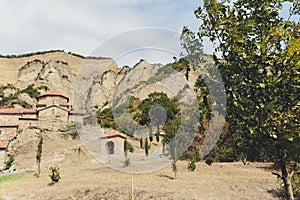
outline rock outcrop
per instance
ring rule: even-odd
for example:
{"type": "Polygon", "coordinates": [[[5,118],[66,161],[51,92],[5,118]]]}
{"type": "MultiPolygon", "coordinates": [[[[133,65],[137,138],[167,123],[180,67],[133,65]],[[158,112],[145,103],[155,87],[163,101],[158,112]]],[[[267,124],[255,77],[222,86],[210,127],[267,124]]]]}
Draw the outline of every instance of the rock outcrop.
{"type": "MultiPolygon", "coordinates": [[[[61,51],[52,51],[23,57],[17,56],[12,58],[0,57],[0,66],[2,73],[0,80],[0,85],[4,85],[11,84],[21,91],[30,85],[34,85],[35,88],[55,88],[70,97],[70,103],[74,105],[74,109],[81,109],[93,112],[106,105],[110,105],[121,95],[131,95],[142,99],[146,98],[149,94],[155,91],[160,92],[164,92],[170,97],[176,96],[181,91],[188,85],[193,88],[195,81],[199,77],[199,72],[191,69],[189,81],[185,80],[184,72],[170,71],[166,71],[161,64],[151,64],[144,60],[140,60],[136,65],[131,68],[127,66],[119,68],[114,60],[109,58],[88,58],[61,51]]],[[[31,99],[27,94],[21,94],[17,97],[31,105],[35,105],[35,99],[31,99]]],[[[4,97],[15,94],[15,89],[6,89],[4,92],[4,97]]]]}

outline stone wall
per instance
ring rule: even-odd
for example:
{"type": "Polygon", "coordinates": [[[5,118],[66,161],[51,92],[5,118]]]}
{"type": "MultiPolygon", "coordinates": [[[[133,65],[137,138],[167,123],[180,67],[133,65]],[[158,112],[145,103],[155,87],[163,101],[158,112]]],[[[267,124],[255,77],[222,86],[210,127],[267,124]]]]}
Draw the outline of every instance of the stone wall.
{"type": "Polygon", "coordinates": [[[6,156],[6,150],[4,149],[0,149],[0,169],[3,168],[4,164],[5,164],[6,156]]]}
{"type": "Polygon", "coordinates": [[[20,115],[12,114],[0,114],[0,120],[1,124],[0,125],[18,125],[19,119],[21,117],[21,113],[20,115]]]}
{"type": "Polygon", "coordinates": [[[13,139],[17,136],[17,133],[18,127],[0,127],[0,133],[1,131],[0,137],[0,141],[9,141],[13,139]]]}
{"type": "Polygon", "coordinates": [[[43,119],[39,119],[37,123],[37,125],[39,128],[51,130],[56,131],[66,129],[66,127],[70,125],[71,124],[65,121],[65,122],[59,120],[43,119]]]}
{"type": "Polygon", "coordinates": [[[66,105],[68,104],[68,100],[65,98],[57,96],[46,96],[44,97],[40,97],[38,103],[40,104],[44,104],[48,106],[55,104],[60,105],[66,105]]]}
{"type": "Polygon", "coordinates": [[[43,110],[39,111],[38,118],[44,120],[60,120],[64,122],[68,122],[68,111],[62,109],[54,106],[43,110]]]}

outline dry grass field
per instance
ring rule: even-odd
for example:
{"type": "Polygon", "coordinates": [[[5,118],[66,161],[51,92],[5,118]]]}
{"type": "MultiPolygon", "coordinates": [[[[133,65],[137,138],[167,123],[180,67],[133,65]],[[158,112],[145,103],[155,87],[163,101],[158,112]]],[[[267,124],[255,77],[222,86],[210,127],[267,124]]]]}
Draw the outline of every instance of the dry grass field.
{"type": "MultiPolygon", "coordinates": [[[[34,130],[25,132],[15,141],[14,153],[15,151],[15,161],[12,167],[17,172],[32,171],[31,173],[19,174],[11,178],[6,177],[5,180],[0,174],[0,200],[5,199],[25,200],[30,199],[42,200],[47,199],[51,200],[56,199],[77,199],[96,200],[100,199],[115,200],[128,200],[133,188],[134,200],[153,199],[196,200],[223,199],[246,199],[244,200],[261,199],[265,200],[272,199],[279,199],[274,195],[280,185],[279,181],[272,173],[272,164],[268,163],[252,163],[249,165],[243,165],[242,162],[230,163],[214,163],[210,166],[202,162],[197,163],[196,171],[192,172],[188,171],[187,166],[187,161],[178,161],[178,179],[173,180],[173,173],[170,165],[158,170],[147,173],[132,174],[118,171],[98,162],[89,153],[81,141],[70,139],[61,133],[50,132],[44,135],[44,139],[41,168],[41,174],[40,178],[36,178],[34,174],[37,168],[35,163],[36,147],[38,139],[34,130]],[[51,166],[56,166],[60,167],[60,173],[61,177],[60,181],[52,186],[48,185],[51,181],[48,168],[51,166]],[[81,146],[82,152],[80,155],[73,150],[81,146]]],[[[147,165],[155,165],[155,160],[147,159],[143,161],[147,165]]]]}
{"type": "Polygon", "coordinates": [[[3,199],[85,199],[109,199],[124,200],[129,199],[130,192],[133,185],[134,199],[196,199],[194,200],[203,199],[265,199],[279,199],[272,195],[279,185],[278,180],[272,175],[270,170],[271,164],[259,163],[255,163],[245,166],[241,163],[213,163],[211,167],[202,162],[198,163],[195,171],[190,173],[187,169],[187,163],[183,161],[178,161],[179,169],[179,176],[177,180],[172,180],[173,174],[170,166],[163,169],[151,173],[137,174],[132,174],[116,171],[104,165],[98,163],[91,158],[83,160],[79,163],[63,167],[60,170],[62,179],[53,186],[49,186],[50,180],[47,169],[43,169],[40,178],[34,177],[33,173],[29,173],[14,180],[11,180],[0,183],[0,196],[3,199]]]}

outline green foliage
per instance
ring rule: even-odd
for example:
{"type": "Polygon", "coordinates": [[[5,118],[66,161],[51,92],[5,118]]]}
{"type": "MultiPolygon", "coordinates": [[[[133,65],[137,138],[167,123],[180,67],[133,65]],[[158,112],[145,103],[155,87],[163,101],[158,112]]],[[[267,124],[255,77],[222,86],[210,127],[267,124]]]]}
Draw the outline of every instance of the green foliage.
{"type": "Polygon", "coordinates": [[[159,142],[160,140],[159,133],[157,133],[155,134],[156,140],[156,142],[159,142]]]}
{"type": "Polygon", "coordinates": [[[124,167],[128,167],[130,164],[130,158],[128,157],[126,157],[124,162],[123,165],[124,167]]]}
{"type": "Polygon", "coordinates": [[[49,168],[50,172],[49,177],[51,178],[52,184],[57,183],[61,178],[59,171],[59,168],[55,167],[51,167],[49,168]]]}
{"type": "Polygon", "coordinates": [[[40,91],[39,93],[38,88],[34,88],[34,84],[30,84],[32,85],[28,85],[27,88],[24,89],[20,92],[22,93],[26,93],[32,98],[36,98],[40,95],[40,91]]]}
{"type": "Polygon", "coordinates": [[[128,156],[128,142],[126,137],[124,141],[123,147],[125,158],[129,157],[128,156]]]}
{"type": "Polygon", "coordinates": [[[224,147],[222,146],[218,148],[216,157],[219,162],[233,162],[237,160],[237,154],[235,150],[231,147],[224,147]]]}
{"type": "Polygon", "coordinates": [[[107,117],[113,119],[114,119],[113,113],[112,112],[112,108],[110,107],[108,108],[106,108],[102,110],[98,110],[96,113],[97,116],[102,116],[107,117]]]}
{"type": "Polygon", "coordinates": [[[128,157],[128,155],[129,147],[128,142],[126,137],[123,144],[123,149],[126,160],[128,157]]]}
{"type": "Polygon", "coordinates": [[[35,52],[29,53],[18,55],[9,55],[3,56],[1,55],[0,57],[11,58],[19,58],[28,57],[36,55],[43,55],[48,53],[63,52],[65,51],[62,50],[51,50],[47,51],[35,52]]]}
{"type": "Polygon", "coordinates": [[[139,145],[140,143],[140,149],[143,149],[143,138],[140,138],[139,145]]]}
{"type": "Polygon", "coordinates": [[[208,157],[205,161],[206,164],[210,166],[211,166],[214,161],[214,159],[210,157],[208,157]]]}
{"type": "Polygon", "coordinates": [[[298,169],[295,173],[292,179],[292,183],[294,186],[294,193],[296,198],[298,197],[299,199],[300,195],[300,168],[298,163],[298,169]]]}
{"type": "Polygon", "coordinates": [[[37,147],[36,162],[38,166],[38,170],[37,177],[39,177],[40,173],[40,166],[42,155],[42,150],[43,140],[43,136],[40,136],[40,139],[37,147]]]}
{"type": "Polygon", "coordinates": [[[49,89],[50,88],[45,85],[41,85],[36,89],[41,90],[43,90],[48,91],[49,89]]]}
{"type": "Polygon", "coordinates": [[[42,153],[43,138],[43,136],[40,136],[40,138],[37,148],[38,148],[37,151],[36,157],[36,161],[39,162],[41,161],[42,153]]]}
{"type": "Polygon", "coordinates": [[[290,185],[286,182],[289,178],[289,163],[298,159],[295,152],[300,152],[300,146],[298,145],[300,128],[298,120],[300,111],[299,101],[300,97],[300,63],[299,44],[300,40],[299,27],[299,21],[292,21],[293,16],[299,19],[299,1],[287,0],[279,1],[269,0],[261,1],[239,0],[229,4],[227,0],[216,1],[212,0],[206,0],[203,6],[195,10],[196,17],[202,20],[203,24],[200,28],[198,34],[200,41],[207,37],[216,44],[214,59],[222,75],[227,95],[227,121],[229,125],[229,134],[234,135],[235,140],[233,148],[238,148],[242,154],[246,153],[248,157],[253,156],[256,148],[263,155],[272,159],[280,164],[286,191],[287,199],[293,199],[290,185]],[[287,18],[283,18],[279,14],[285,4],[293,2],[287,18]],[[222,56],[222,62],[216,55],[222,56]]]}
{"type": "MultiPolygon", "coordinates": [[[[149,125],[151,121],[149,114],[149,113],[151,106],[159,105],[159,108],[163,108],[165,111],[167,115],[167,120],[171,119],[172,120],[174,118],[178,111],[177,105],[177,101],[174,99],[173,101],[169,99],[165,93],[161,92],[155,92],[148,95],[148,98],[144,99],[138,107],[138,108],[142,113],[141,119],[140,119],[139,123],[142,125],[149,125]]],[[[161,117],[161,112],[157,112],[157,115],[153,115],[152,121],[155,125],[159,125],[163,122],[160,121],[161,117]]]]}
{"type": "Polygon", "coordinates": [[[191,157],[193,158],[190,158],[188,165],[188,170],[190,171],[194,171],[196,168],[196,163],[195,165],[196,161],[195,157],[191,157]]]}
{"type": "Polygon", "coordinates": [[[8,161],[7,161],[5,166],[4,169],[5,170],[11,169],[10,168],[11,166],[14,161],[14,156],[15,155],[11,154],[6,155],[8,156],[8,161]]]}
{"type": "Polygon", "coordinates": [[[134,148],[132,144],[129,142],[128,142],[127,138],[125,138],[123,146],[124,154],[125,154],[125,158],[128,158],[128,152],[134,153],[132,152],[134,152],[134,148]]]}
{"type": "Polygon", "coordinates": [[[153,140],[152,126],[149,126],[149,139],[151,143],[153,140]]]}
{"type": "Polygon", "coordinates": [[[149,154],[149,146],[148,139],[146,136],[145,141],[145,146],[144,144],[145,151],[145,155],[148,156],[149,154]]]}
{"type": "Polygon", "coordinates": [[[111,122],[103,120],[100,124],[101,127],[104,128],[111,128],[115,130],[119,130],[119,127],[117,123],[115,122],[111,122]]]}
{"type": "Polygon", "coordinates": [[[134,148],[132,144],[129,142],[128,143],[128,151],[132,153],[134,152],[134,148]]]}
{"type": "Polygon", "coordinates": [[[0,176],[0,184],[1,184],[8,181],[20,180],[21,179],[25,176],[29,174],[32,174],[32,172],[24,172],[26,173],[13,174],[2,176],[0,176]]]}

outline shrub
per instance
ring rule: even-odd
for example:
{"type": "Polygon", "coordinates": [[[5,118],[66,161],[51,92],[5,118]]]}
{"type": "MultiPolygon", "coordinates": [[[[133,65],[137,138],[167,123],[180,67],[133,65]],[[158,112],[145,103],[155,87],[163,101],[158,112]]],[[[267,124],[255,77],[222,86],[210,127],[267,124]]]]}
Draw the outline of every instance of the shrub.
{"type": "Polygon", "coordinates": [[[28,85],[27,88],[26,88],[20,92],[22,93],[26,93],[32,98],[37,98],[40,94],[40,93],[37,88],[33,88],[34,84],[30,84],[32,85],[28,85]]]}
{"type": "Polygon", "coordinates": [[[205,161],[206,164],[210,166],[212,166],[210,165],[214,162],[213,158],[207,158],[205,161]]]}
{"type": "Polygon", "coordinates": [[[8,160],[6,163],[4,170],[6,170],[10,169],[11,166],[14,161],[14,155],[12,154],[8,154],[9,159],[8,160]]]}
{"type": "Polygon", "coordinates": [[[194,171],[196,168],[196,163],[195,165],[196,160],[195,157],[191,157],[193,158],[190,158],[188,165],[188,170],[190,171],[194,171]]]}
{"type": "Polygon", "coordinates": [[[50,177],[52,182],[51,184],[57,183],[60,179],[61,177],[60,178],[59,168],[55,167],[51,167],[49,168],[50,172],[49,177],[50,177]]]}
{"type": "Polygon", "coordinates": [[[225,147],[221,146],[218,150],[217,153],[217,157],[220,162],[232,162],[236,161],[236,154],[233,148],[231,147],[225,147]]]}

